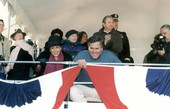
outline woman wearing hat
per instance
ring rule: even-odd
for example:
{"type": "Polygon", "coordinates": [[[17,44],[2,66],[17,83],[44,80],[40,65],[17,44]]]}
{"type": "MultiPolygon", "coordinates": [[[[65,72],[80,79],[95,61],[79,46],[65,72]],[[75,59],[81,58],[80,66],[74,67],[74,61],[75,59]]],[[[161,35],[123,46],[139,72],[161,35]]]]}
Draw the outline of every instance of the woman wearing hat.
{"type": "MultiPolygon", "coordinates": [[[[18,29],[16,32],[11,35],[11,39],[15,42],[12,45],[11,49],[11,53],[10,56],[9,61],[33,61],[34,50],[33,50],[32,46],[31,46],[24,41],[24,37],[26,36],[26,33],[22,32],[21,29],[18,29]]],[[[29,75],[30,67],[31,69],[31,64],[25,63],[8,63],[8,64],[5,70],[8,75],[7,79],[12,80],[26,80],[30,79],[29,75]]]]}
{"type": "Polygon", "coordinates": [[[35,70],[35,76],[41,76],[41,75],[50,73],[55,71],[60,70],[64,68],[68,67],[68,65],[58,64],[48,64],[44,63],[47,61],[60,62],[68,61],[72,61],[72,59],[71,55],[65,52],[61,51],[62,50],[61,45],[61,37],[51,36],[50,36],[47,43],[47,47],[49,51],[50,52],[42,52],[38,57],[36,60],[38,60],[43,63],[36,65],[35,70]]]}
{"type": "Polygon", "coordinates": [[[63,41],[62,50],[70,54],[72,54],[70,55],[74,58],[77,54],[77,53],[86,49],[86,47],[82,45],[82,44],[78,42],[78,34],[77,36],[78,32],[79,31],[73,30],[71,30],[67,32],[65,36],[67,37],[67,39],[63,41]]]}
{"type": "Polygon", "coordinates": [[[62,40],[63,38],[63,31],[61,29],[57,28],[55,30],[54,28],[51,32],[51,36],[57,36],[61,37],[62,40]]]}

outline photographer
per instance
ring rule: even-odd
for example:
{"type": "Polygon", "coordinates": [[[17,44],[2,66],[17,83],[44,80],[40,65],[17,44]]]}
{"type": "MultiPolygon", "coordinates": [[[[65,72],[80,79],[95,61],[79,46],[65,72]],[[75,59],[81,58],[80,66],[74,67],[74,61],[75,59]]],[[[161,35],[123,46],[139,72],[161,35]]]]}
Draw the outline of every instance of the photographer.
{"type": "Polygon", "coordinates": [[[147,62],[150,63],[157,63],[166,64],[170,63],[170,25],[166,24],[167,25],[163,25],[160,29],[160,34],[159,34],[155,36],[153,44],[151,44],[152,49],[147,55],[147,62]]]}

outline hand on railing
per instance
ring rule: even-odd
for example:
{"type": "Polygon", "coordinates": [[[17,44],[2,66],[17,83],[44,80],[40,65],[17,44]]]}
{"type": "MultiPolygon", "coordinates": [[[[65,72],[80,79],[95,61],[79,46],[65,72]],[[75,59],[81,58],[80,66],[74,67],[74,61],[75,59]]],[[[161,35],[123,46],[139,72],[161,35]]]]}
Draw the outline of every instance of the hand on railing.
{"type": "Polygon", "coordinates": [[[87,62],[83,59],[78,60],[77,62],[81,68],[86,68],[87,66],[87,62]]]}
{"type": "MultiPolygon", "coordinates": [[[[5,61],[5,59],[1,54],[0,57],[0,61],[5,61]]],[[[6,66],[8,64],[6,63],[0,63],[0,65],[2,65],[6,66]]]]}
{"type": "Polygon", "coordinates": [[[47,60],[45,58],[41,58],[40,60],[39,58],[40,63],[42,64],[46,64],[47,60]]]}

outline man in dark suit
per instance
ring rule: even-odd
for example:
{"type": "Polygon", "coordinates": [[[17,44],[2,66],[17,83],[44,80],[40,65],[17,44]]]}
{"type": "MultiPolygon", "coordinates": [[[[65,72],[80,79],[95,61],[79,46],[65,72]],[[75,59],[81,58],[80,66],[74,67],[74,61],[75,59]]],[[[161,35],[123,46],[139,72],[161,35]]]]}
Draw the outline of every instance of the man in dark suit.
{"type": "Polygon", "coordinates": [[[118,28],[118,22],[119,22],[118,18],[119,18],[118,14],[113,14],[111,15],[114,21],[114,25],[113,23],[114,28],[117,32],[121,34],[123,45],[123,49],[118,55],[119,59],[124,63],[134,63],[134,61],[130,54],[130,46],[128,38],[125,32],[122,32],[117,30],[118,28]]]}

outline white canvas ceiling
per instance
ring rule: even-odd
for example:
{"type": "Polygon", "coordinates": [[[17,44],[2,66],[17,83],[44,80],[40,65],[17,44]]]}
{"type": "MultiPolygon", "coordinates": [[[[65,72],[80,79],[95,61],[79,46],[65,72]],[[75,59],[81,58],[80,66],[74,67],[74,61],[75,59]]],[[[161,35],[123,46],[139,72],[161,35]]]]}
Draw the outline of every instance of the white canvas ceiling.
{"type": "Polygon", "coordinates": [[[166,24],[170,24],[170,11],[169,7],[170,1],[168,0],[148,0],[150,1],[142,0],[2,0],[7,1],[12,5],[12,9],[18,17],[17,18],[21,23],[25,25],[25,30],[32,33],[31,37],[37,40],[40,47],[43,47],[45,43],[50,35],[51,30],[55,28],[59,28],[63,30],[64,34],[71,29],[75,29],[79,31],[86,31],[88,34],[90,36],[101,28],[102,20],[105,15],[109,15],[113,13],[118,13],[120,17],[119,20],[120,20],[119,25],[119,30],[126,31],[127,35],[128,35],[131,47],[131,53],[134,58],[135,62],[142,62],[144,55],[151,49],[150,46],[153,40],[155,34],[159,33],[159,29],[161,25],[166,24]]]}

